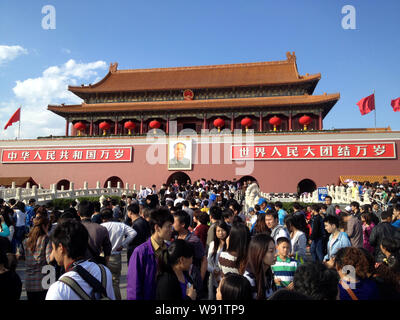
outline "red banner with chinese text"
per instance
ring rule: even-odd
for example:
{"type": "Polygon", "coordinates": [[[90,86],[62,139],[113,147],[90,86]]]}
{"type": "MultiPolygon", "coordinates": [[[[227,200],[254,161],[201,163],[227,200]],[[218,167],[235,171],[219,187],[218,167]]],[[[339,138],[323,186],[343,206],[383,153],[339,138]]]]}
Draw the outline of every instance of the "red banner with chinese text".
{"type": "Polygon", "coordinates": [[[231,160],[318,160],[341,159],[396,159],[396,150],[394,142],[386,143],[369,143],[343,143],[311,144],[277,144],[273,145],[269,144],[241,145],[232,145],[231,156],[231,160]]]}
{"type": "Polygon", "coordinates": [[[121,162],[132,161],[132,147],[112,147],[110,148],[106,147],[84,148],[48,148],[14,149],[2,149],[1,162],[4,163],[70,163],[89,162],[121,162]]]}

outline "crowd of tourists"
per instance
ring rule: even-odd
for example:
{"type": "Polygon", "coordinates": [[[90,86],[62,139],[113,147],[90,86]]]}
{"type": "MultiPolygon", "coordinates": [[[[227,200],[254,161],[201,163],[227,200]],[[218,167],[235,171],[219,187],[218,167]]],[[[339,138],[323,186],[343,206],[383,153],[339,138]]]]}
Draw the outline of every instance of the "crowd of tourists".
{"type": "Polygon", "coordinates": [[[23,259],[25,264],[24,283],[28,300],[84,300],[101,299],[120,300],[122,296],[120,287],[123,251],[127,254],[126,296],[128,300],[343,300],[398,300],[400,296],[400,199],[395,184],[390,186],[395,192],[386,211],[377,203],[360,206],[358,202],[353,202],[343,208],[332,205],[332,198],[327,196],[324,203],[304,207],[296,202],[289,208],[279,201],[272,203],[261,197],[255,206],[243,212],[243,198],[236,195],[243,194],[250,181],[242,185],[235,181],[220,181],[201,179],[193,183],[180,184],[176,181],[170,185],[144,187],[136,194],[125,195],[120,199],[102,197],[97,201],[72,201],[69,208],[62,210],[36,205],[34,198],[27,204],[12,199],[7,202],[0,199],[0,297],[7,300],[21,298],[22,282],[16,271],[17,266],[23,259]]]}

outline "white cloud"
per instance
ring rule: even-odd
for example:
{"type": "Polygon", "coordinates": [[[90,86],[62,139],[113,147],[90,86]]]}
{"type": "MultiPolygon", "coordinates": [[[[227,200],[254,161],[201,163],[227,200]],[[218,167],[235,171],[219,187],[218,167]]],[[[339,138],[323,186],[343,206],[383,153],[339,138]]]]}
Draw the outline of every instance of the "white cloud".
{"type": "Polygon", "coordinates": [[[23,80],[18,80],[13,90],[15,98],[8,102],[4,102],[0,103],[1,112],[0,121],[1,128],[0,138],[13,138],[17,136],[18,128],[18,123],[14,124],[6,130],[2,130],[5,124],[18,107],[22,106],[21,115],[21,138],[35,138],[38,136],[61,135],[65,135],[65,120],[61,117],[47,110],[48,104],[78,104],[82,102],[80,98],[68,91],[68,85],[76,85],[96,79],[102,78],[104,74],[99,75],[98,72],[105,69],[107,65],[104,61],[99,61],[88,63],[77,63],[75,60],[71,59],[62,65],[49,67],[43,71],[42,76],[35,78],[30,78],[23,80]]]}
{"type": "Polygon", "coordinates": [[[6,62],[11,61],[15,59],[19,56],[23,54],[28,54],[28,51],[22,47],[17,45],[18,46],[14,46],[0,45],[0,65],[6,62]]]}
{"type": "Polygon", "coordinates": [[[62,48],[61,51],[62,53],[67,54],[71,54],[71,50],[67,48],[62,48]]]}

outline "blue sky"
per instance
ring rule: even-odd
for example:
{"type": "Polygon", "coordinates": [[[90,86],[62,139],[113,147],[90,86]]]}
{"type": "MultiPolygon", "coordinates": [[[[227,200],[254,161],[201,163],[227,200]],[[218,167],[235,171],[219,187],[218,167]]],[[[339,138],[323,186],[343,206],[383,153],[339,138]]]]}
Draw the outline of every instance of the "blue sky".
{"type": "Polygon", "coordinates": [[[46,110],[48,104],[75,103],[81,101],[66,92],[66,85],[71,84],[93,83],[105,77],[110,62],[119,62],[119,69],[165,67],[286,60],[286,51],[295,51],[300,75],[321,73],[322,77],[314,94],[339,92],[342,97],[324,120],[324,128],[357,128],[374,127],[374,112],[361,117],[356,102],[376,90],[377,127],[390,127],[394,130],[400,130],[400,112],[394,113],[390,105],[391,100],[400,97],[400,21],[398,17],[400,10],[400,0],[348,0],[224,1],[143,1],[123,0],[103,1],[21,0],[17,1],[3,0],[0,5],[0,138],[6,139],[16,137],[17,123],[4,132],[3,127],[18,105],[23,107],[21,126],[23,138],[65,133],[65,121],[46,110]],[[42,29],[42,7],[51,4],[56,10],[56,30],[46,30],[42,29]],[[356,9],[356,30],[346,30],[342,28],[342,7],[350,4],[356,9]]]}

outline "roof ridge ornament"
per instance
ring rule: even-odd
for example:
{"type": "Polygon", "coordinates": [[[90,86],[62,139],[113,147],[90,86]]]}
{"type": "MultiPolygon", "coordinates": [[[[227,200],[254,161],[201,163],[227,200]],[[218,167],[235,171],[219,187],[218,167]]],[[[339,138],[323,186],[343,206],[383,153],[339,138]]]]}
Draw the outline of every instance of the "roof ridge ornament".
{"type": "Polygon", "coordinates": [[[114,63],[110,63],[109,72],[112,73],[116,72],[118,67],[118,63],[116,62],[114,63]]]}
{"type": "Polygon", "coordinates": [[[292,53],[288,52],[286,52],[287,60],[288,61],[296,61],[296,56],[294,50],[292,53]]]}

